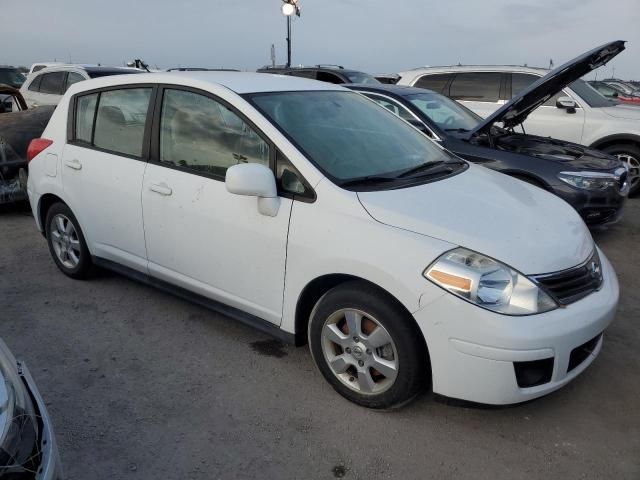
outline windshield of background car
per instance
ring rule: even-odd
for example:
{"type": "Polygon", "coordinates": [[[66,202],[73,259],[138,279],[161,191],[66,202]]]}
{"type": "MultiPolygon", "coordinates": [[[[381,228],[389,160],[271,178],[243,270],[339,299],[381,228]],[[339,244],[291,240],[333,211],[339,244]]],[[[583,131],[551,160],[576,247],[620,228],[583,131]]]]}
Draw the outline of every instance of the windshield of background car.
{"type": "Polygon", "coordinates": [[[469,131],[476,127],[482,119],[477,115],[455,101],[436,93],[418,93],[404,97],[420,110],[444,131],[469,131]]]}
{"type": "Polygon", "coordinates": [[[15,88],[20,88],[25,81],[26,77],[16,69],[0,69],[0,84],[5,84],[15,88]]]}
{"type": "Polygon", "coordinates": [[[376,78],[371,75],[365,73],[359,72],[344,72],[343,74],[348,78],[351,83],[358,84],[381,84],[376,78]]]}
{"type": "Polygon", "coordinates": [[[423,134],[384,108],[355,92],[333,91],[306,91],[302,92],[281,92],[253,94],[249,96],[254,105],[296,144],[307,157],[330,178],[342,182],[346,180],[383,175],[410,169],[431,162],[447,161],[451,158],[423,134]]]}
{"type": "Polygon", "coordinates": [[[578,80],[569,85],[569,88],[574,92],[592,108],[609,107],[617,104],[618,102],[612,99],[607,98],[596,90],[596,89],[583,80],[578,80]]]}

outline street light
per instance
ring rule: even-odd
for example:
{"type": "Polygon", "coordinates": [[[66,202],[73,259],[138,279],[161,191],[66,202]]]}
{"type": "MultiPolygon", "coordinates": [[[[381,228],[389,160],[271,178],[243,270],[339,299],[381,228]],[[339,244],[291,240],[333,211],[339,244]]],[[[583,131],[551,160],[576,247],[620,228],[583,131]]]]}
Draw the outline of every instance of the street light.
{"type": "Polygon", "coordinates": [[[286,18],[287,22],[287,67],[291,67],[291,19],[294,14],[300,18],[301,13],[300,8],[298,4],[300,0],[283,0],[282,11],[286,18]]]}

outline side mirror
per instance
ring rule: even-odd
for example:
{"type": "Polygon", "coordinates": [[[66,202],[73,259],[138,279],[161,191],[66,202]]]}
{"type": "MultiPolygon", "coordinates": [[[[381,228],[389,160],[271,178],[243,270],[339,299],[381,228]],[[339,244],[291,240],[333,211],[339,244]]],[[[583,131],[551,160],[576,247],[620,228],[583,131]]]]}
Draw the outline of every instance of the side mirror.
{"type": "Polygon", "coordinates": [[[576,102],[570,97],[566,96],[562,96],[557,99],[556,103],[556,107],[558,108],[567,110],[567,113],[575,113],[577,106],[576,102]]]}
{"type": "Polygon", "coordinates": [[[277,215],[280,205],[275,178],[272,171],[266,165],[247,163],[234,165],[227,169],[226,174],[225,183],[227,191],[233,194],[247,196],[253,196],[258,198],[258,210],[261,214],[274,217],[277,215]]]}

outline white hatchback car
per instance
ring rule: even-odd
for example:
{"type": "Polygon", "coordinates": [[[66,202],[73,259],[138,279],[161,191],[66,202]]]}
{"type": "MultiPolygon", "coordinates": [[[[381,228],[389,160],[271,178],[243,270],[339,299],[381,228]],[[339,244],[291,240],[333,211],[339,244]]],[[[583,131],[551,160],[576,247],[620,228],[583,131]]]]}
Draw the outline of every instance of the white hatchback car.
{"type": "Polygon", "coordinates": [[[614,270],[575,211],[562,200],[538,188],[460,160],[390,112],[358,94],[335,85],[292,77],[231,72],[180,72],[106,78],[75,84],[65,95],[42,136],[30,144],[28,193],[38,228],[45,234],[53,259],[62,272],[77,279],[88,275],[91,264],[106,267],[201,303],[298,345],[308,340],[317,367],[332,386],[345,397],[367,407],[386,408],[406,403],[431,381],[435,392],[444,396],[490,404],[517,403],[558,389],[584,370],[600,351],[603,332],[615,315],[619,288],[614,270]]]}

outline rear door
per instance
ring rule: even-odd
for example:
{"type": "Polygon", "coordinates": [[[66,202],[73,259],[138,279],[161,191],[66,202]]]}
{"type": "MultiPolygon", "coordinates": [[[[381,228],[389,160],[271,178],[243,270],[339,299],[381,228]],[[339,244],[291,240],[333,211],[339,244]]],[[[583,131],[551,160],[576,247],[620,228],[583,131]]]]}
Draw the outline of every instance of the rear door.
{"type": "Polygon", "coordinates": [[[145,229],[150,275],[199,294],[235,307],[276,324],[281,322],[287,238],[292,199],[282,197],[278,214],[273,218],[258,213],[257,198],[230,194],[225,188],[226,168],[239,163],[259,163],[273,168],[275,153],[274,147],[249,120],[223,100],[209,93],[173,87],[165,87],[159,96],[154,123],[151,159],[144,177],[142,196],[145,229]]]}
{"type": "MultiPolygon", "coordinates": [[[[565,92],[560,92],[549,99],[549,100],[532,112],[524,123],[526,133],[544,136],[548,136],[581,144],[585,119],[585,110],[579,106],[579,101],[574,98],[579,107],[572,112],[565,109],[557,108],[556,103],[557,99],[562,96],[571,96],[565,92]]],[[[533,83],[541,78],[533,74],[523,73],[513,73],[511,76],[511,86],[512,96],[516,95],[533,83]]]]}
{"type": "Polygon", "coordinates": [[[62,172],[63,187],[69,204],[79,221],[93,255],[116,262],[146,273],[146,253],[142,215],[141,191],[148,150],[150,130],[150,111],[155,90],[152,85],[135,85],[90,92],[75,96],[71,102],[69,140],[63,151],[62,172]]]}

